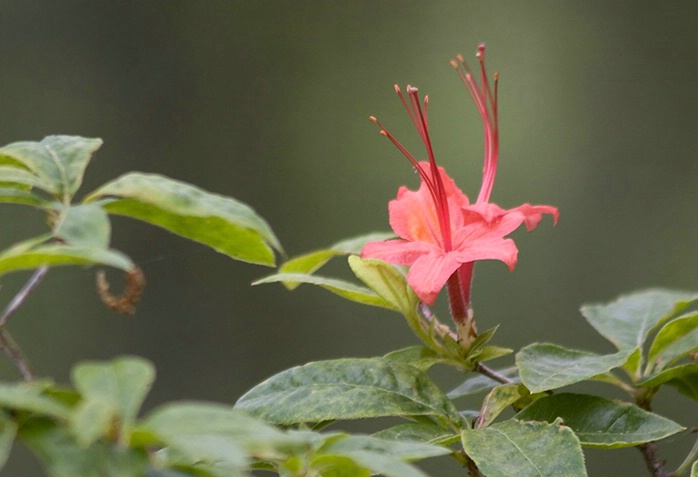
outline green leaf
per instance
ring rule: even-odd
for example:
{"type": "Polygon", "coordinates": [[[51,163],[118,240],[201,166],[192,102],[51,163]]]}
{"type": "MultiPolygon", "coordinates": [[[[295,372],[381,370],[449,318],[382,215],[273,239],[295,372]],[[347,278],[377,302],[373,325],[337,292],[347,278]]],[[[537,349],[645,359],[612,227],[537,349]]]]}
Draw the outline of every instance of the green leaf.
{"type": "MultiPolygon", "coordinates": [[[[85,401],[96,403],[106,410],[115,410],[120,422],[122,439],[127,438],[133,426],[142,402],[150,389],[155,378],[155,370],[151,363],[143,359],[135,357],[123,357],[107,362],[83,362],[74,367],[72,371],[72,380],[76,388],[82,395],[85,401]]],[[[98,416],[100,411],[95,411],[98,416]]]]}
{"type": "MultiPolygon", "coordinates": [[[[150,467],[145,477],[192,477],[192,475],[196,475],[198,477],[206,477],[212,474],[205,474],[200,472],[195,474],[193,473],[185,472],[180,469],[157,469],[150,467]]],[[[240,474],[230,474],[226,477],[236,477],[240,474]]]]}
{"type": "Polygon", "coordinates": [[[37,176],[23,167],[9,166],[0,166],[0,176],[2,180],[1,184],[5,187],[21,191],[26,191],[36,187],[45,190],[49,190],[53,193],[53,186],[49,181],[37,176]]]}
{"type": "MultiPolygon", "coordinates": [[[[491,341],[499,326],[498,325],[480,334],[470,343],[465,360],[467,364],[466,369],[472,370],[475,363],[487,361],[511,354],[513,350],[506,348],[496,346],[486,345],[491,341]]],[[[458,347],[450,352],[454,356],[462,356],[461,344],[453,343],[458,347]]]]}
{"type": "MultiPolygon", "coordinates": [[[[502,384],[486,376],[477,374],[468,378],[459,386],[448,393],[447,395],[451,400],[459,397],[471,395],[490,390],[502,384]]],[[[516,383],[520,382],[518,371],[517,367],[511,367],[499,370],[496,370],[496,372],[512,380],[516,383]]]]}
{"type": "Polygon", "coordinates": [[[342,240],[334,244],[329,248],[332,250],[341,252],[344,254],[360,254],[361,250],[366,243],[377,241],[384,241],[395,237],[394,232],[374,232],[342,240]]]}
{"type": "Polygon", "coordinates": [[[383,299],[392,305],[394,309],[400,310],[404,314],[413,313],[416,306],[419,301],[415,294],[407,283],[405,276],[393,266],[382,261],[373,259],[361,259],[359,256],[353,255],[347,259],[352,270],[357,277],[383,299]]]}
{"type": "Polygon", "coordinates": [[[113,197],[117,199],[101,201],[108,212],[127,216],[160,226],[171,232],[199,242],[233,258],[248,262],[271,266],[276,262],[272,248],[283,252],[280,244],[266,221],[247,205],[232,198],[210,193],[189,184],[158,175],[133,172],[120,177],[106,184],[88,196],[84,201],[89,202],[106,197],[113,197]]]}
{"type": "Polygon", "coordinates": [[[268,379],[243,395],[236,404],[236,408],[248,411],[270,422],[278,424],[291,424],[339,419],[355,419],[387,416],[422,415],[432,415],[442,417],[460,425],[461,419],[455,407],[430,379],[415,367],[382,358],[366,359],[343,359],[310,363],[284,371],[268,379]]]}
{"type": "Polygon", "coordinates": [[[488,361],[512,354],[513,350],[509,348],[505,348],[497,346],[486,346],[481,349],[476,358],[477,362],[483,362],[488,361]]]}
{"type": "Polygon", "coordinates": [[[297,285],[305,283],[319,286],[348,300],[364,304],[386,308],[395,310],[394,306],[369,289],[343,280],[322,277],[314,275],[293,274],[279,273],[254,281],[252,285],[257,285],[271,283],[280,282],[286,285],[293,284],[297,285]]]}
{"type": "Polygon", "coordinates": [[[599,333],[610,341],[620,350],[641,348],[650,332],[658,326],[688,306],[698,298],[696,293],[658,289],[650,289],[622,296],[610,304],[600,304],[586,305],[581,308],[581,313],[587,320],[599,333]]]}
{"type": "Polygon", "coordinates": [[[523,386],[519,384],[503,384],[496,387],[490,391],[483,401],[478,419],[478,427],[485,427],[489,425],[507,408],[517,402],[523,397],[529,394],[528,390],[523,386]]]}
{"type": "MultiPolygon", "coordinates": [[[[392,456],[377,452],[357,450],[338,455],[329,453],[320,455],[315,459],[311,465],[316,468],[320,462],[326,467],[327,457],[337,459],[348,458],[354,463],[358,465],[361,470],[365,469],[371,471],[366,474],[360,472],[357,474],[353,468],[351,474],[345,473],[352,468],[341,469],[346,466],[345,462],[340,464],[341,460],[336,463],[341,465],[336,467],[330,475],[345,475],[353,477],[356,475],[370,475],[379,474],[388,477],[428,477],[424,473],[415,467],[400,460],[392,456]],[[334,473],[338,471],[342,472],[340,474],[334,473]]],[[[329,474],[326,472],[322,472],[323,477],[329,474]]]]}
{"type": "Polygon", "coordinates": [[[10,454],[17,431],[18,425],[4,412],[0,410],[0,470],[2,470],[10,454]]]}
{"type": "Polygon", "coordinates": [[[58,222],[54,229],[54,236],[64,241],[68,244],[80,247],[89,248],[104,249],[108,248],[111,234],[111,228],[108,216],[102,208],[93,204],[84,204],[82,205],[72,206],[61,208],[58,222]]]}
{"type": "Polygon", "coordinates": [[[64,265],[105,265],[127,271],[133,269],[134,265],[130,258],[116,250],[51,243],[43,245],[39,242],[46,237],[38,239],[30,239],[16,244],[10,248],[0,252],[0,275],[21,270],[31,270],[45,265],[52,267],[64,265]]]}
{"type": "Polygon", "coordinates": [[[478,334],[475,338],[470,345],[470,354],[475,355],[481,351],[485,346],[485,345],[491,341],[495,334],[499,326],[500,325],[491,328],[484,332],[478,334]]]}
{"type": "Polygon", "coordinates": [[[453,451],[444,447],[419,442],[407,441],[386,440],[375,436],[361,435],[348,435],[340,439],[333,439],[326,445],[321,448],[321,452],[336,454],[347,455],[357,451],[369,451],[378,453],[405,460],[417,460],[449,454],[453,451]]]}
{"type": "Polygon", "coordinates": [[[300,452],[305,443],[304,439],[288,435],[242,412],[223,405],[191,402],[166,404],[151,414],[139,428],[138,432],[152,434],[159,441],[185,455],[192,462],[200,461],[217,464],[223,469],[243,469],[248,463],[250,454],[262,460],[282,458],[289,451],[300,452]]]}
{"type": "MultiPolygon", "coordinates": [[[[351,458],[344,456],[321,454],[312,459],[311,465],[312,469],[316,471],[323,477],[370,477],[372,472],[355,462],[351,458]]],[[[298,475],[298,473],[280,474],[284,477],[288,477],[298,475]]]]}
{"type": "Polygon", "coordinates": [[[147,462],[147,454],[142,450],[124,447],[113,447],[98,443],[86,448],[79,446],[67,429],[47,420],[38,420],[34,419],[25,424],[20,428],[19,435],[20,440],[30,448],[43,464],[48,475],[52,477],[141,477],[146,474],[147,462]]]}
{"type": "Polygon", "coordinates": [[[650,366],[656,364],[656,368],[660,370],[671,365],[677,360],[685,356],[698,348],[698,313],[680,317],[673,320],[666,324],[658,333],[651,347],[648,355],[648,359],[650,366]]]}
{"type": "MultiPolygon", "coordinates": [[[[343,255],[343,253],[335,250],[319,250],[299,256],[287,261],[279,268],[279,272],[283,274],[306,274],[310,275],[320,268],[332,258],[336,256],[343,255]]],[[[284,285],[290,290],[295,289],[300,283],[289,283],[284,285]]]]}
{"type": "Polygon", "coordinates": [[[679,392],[692,399],[698,402],[698,364],[693,363],[669,368],[657,374],[637,383],[639,387],[654,388],[666,383],[676,388],[679,392]]]}
{"type": "MultiPolygon", "coordinates": [[[[288,273],[311,274],[323,266],[332,258],[336,256],[351,254],[359,254],[364,245],[369,242],[376,241],[382,241],[394,237],[393,233],[371,233],[338,242],[326,249],[317,250],[294,258],[284,263],[280,268],[280,273],[288,273]]],[[[298,284],[290,283],[285,285],[292,291],[298,284]]]]}
{"type": "MultiPolygon", "coordinates": [[[[210,462],[198,459],[194,462],[191,457],[189,457],[168,446],[168,448],[161,449],[155,454],[151,454],[152,467],[149,471],[154,467],[160,469],[167,470],[165,474],[156,474],[153,476],[149,473],[145,477],[246,477],[250,477],[250,474],[246,472],[247,468],[235,467],[226,462],[210,462]]],[[[250,464],[256,467],[257,463],[250,464]]],[[[289,474],[288,477],[294,477],[289,474]]]]}
{"type": "Polygon", "coordinates": [[[447,361],[441,357],[433,350],[424,346],[414,346],[388,353],[383,358],[407,364],[408,364],[417,368],[422,371],[426,371],[435,364],[441,363],[447,361]]]}
{"type": "Polygon", "coordinates": [[[683,430],[684,428],[670,420],[655,414],[645,411],[634,405],[589,395],[564,393],[544,397],[535,401],[519,413],[515,418],[523,420],[554,422],[561,418],[565,425],[572,429],[584,446],[599,448],[619,448],[633,446],[652,441],[660,440],[683,430]]]}
{"type": "Polygon", "coordinates": [[[592,353],[564,348],[557,345],[544,343],[534,343],[523,348],[516,356],[516,361],[522,381],[532,393],[536,393],[554,389],[590,379],[596,375],[604,374],[615,368],[622,366],[631,355],[633,350],[626,350],[610,355],[599,355],[592,353]]]}
{"type": "Polygon", "coordinates": [[[373,434],[374,437],[380,438],[385,440],[408,441],[414,441],[440,445],[447,445],[459,440],[459,435],[450,430],[431,422],[407,422],[380,431],[373,434]]]}
{"type": "Polygon", "coordinates": [[[28,411],[32,413],[66,419],[69,414],[69,409],[60,403],[42,394],[49,384],[44,382],[28,382],[26,383],[0,383],[0,407],[16,410],[24,411],[28,411]]]}
{"type": "Polygon", "coordinates": [[[88,446],[101,438],[111,434],[115,419],[119,414],[118,410],[114,402],[110,400],[95,398],[81,401],[74,409],[69,421],[69,426],[76,439],[77,444],[83,448],[88,446]]]}
{"type": "Polygon", "coordinates": [[[480,429],[464,429],[461,434],[464,449],[470,458],[475,462],[482,473],[488,477],[586,477],[586,472],[580,443],[572,431],[559,422],[551,424],[539,422],[526,422],[515,420],[511,420],[480,429]]]}
{"type": "Polygon", "coordinates": [[[33,420],[23,426],[20,430],[19,437],[22,442],[27,445],[44,465],[45,471],[52,477],[101,477],[100,467],[102,467],[97,447],[85,449],[77,445],[72,436],[66,428],[60,427],[56,424],[46,420],[33,420]]]}
{"type": "MultiPolygon", "coordinates": [[[[134,269],[135,265],[128,256],[114,249],[105,249],[85,248],[73,246],[49,245],[43,247],[39,247],[23,254],[21,258],[21,262],[27,261],[34,264],[31,268],[35,268],[39,264],[52,266],[61,265],[106,265],[126,271],[130,271],[134,269]]],[[[0,258],[3,262],[2,264],[3,270],[5,265],[4,254],[0,258]]]]}
{"type": "MultiPolygon", "coordinates": [[[[358,450],[338,457],[347,457],[360,466],[371,471],[369,474],[379,474],[388,477],[428,477],[425,473],[413,466],[391,456],[375,452],[363,451],[358,450]]],[[[357,474],[350,474],[353,476],[357,474]]]]}
{"type": "Polygon", "coordinates": [[[626,362],[623,366],[623,369],[626,370],[632,379],[635,381],[640,378],[640,369],[643,363],[643,348],[637,348],[630,356],[626,362]]]}
{"type": "MultiPolygon", "coordinates": [[[[37,207],[43,206],[45,202],[42,198],[28,191],[22,189],[5,186],[0,186],[0,202],[22,204],[37,207]]],[[[3,177],[1,170],[0,172],[0,177],[3,177]]]]}
{"type": "MultiPolygon", "coordinates": [[[[81,185],[84,172],[92,156],[102,145],[101,139],[95,138],[86,138],[75,136],[48,136],[40,142],[18,142],[10,144],[0,149],[0,155],[10,159],[1,162],[5,164],[20,164],[31,172],[36,178],[36,184],[28,184],[42,189],[60,199],[70,199],[81,185]]],[[[13,177],[8,180],[14,182],[13,177]]]]}
{"type": "Polygon", "coordinates": [[[694,462],[691,468],[691,477],[698,477],[698,460],[695,462],[694,462]]]}
{"type": "Polygon", "coordinates": [[[101,146],[103,142],[98,138],[86,138],[75,136],[48,136],[41,141],[41,145],[49,151],[53,159],[57,161],[57,167],[60,173],[61,189],[63,195],[72,197],[78,190],[82,182],[84,172],[90,161],[93,155],[101,146]]]}

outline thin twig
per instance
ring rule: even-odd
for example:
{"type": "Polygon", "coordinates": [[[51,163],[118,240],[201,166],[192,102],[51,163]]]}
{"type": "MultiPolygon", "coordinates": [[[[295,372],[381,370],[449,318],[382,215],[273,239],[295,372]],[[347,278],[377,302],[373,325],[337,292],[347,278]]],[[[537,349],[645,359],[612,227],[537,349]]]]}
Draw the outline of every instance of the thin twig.
{"type": "Polygon", "coordinates": [[[479,469],[473,460],[468,457],[467,460],[467,468],[468,472],[471,477],[482,477],[482,475],[479,469]]]}
{"type": "Polygon", "coordinates": [[[497,372],[492,369],[481,363],[477,363],[474,370],[494,380],[503,384],[511,384],[515,382],[513,380],[497,372]]]}
{"type": "Polygon", "coordinates": [[[665,469],[666,462],[660,458],[657,451],[657,447],[655,442],[650,442],[636,446],[643,456],[648,469],[653,477],[672,477],[673,475],[665,469]]]}
{"type": "Polygon", "coordinates": [[[0,316],[0,350],[11,360],[22,376],[24,380],[29,381],[35,379],[27,360],[19,347],[14,341],[6,328],[11,316],[23,303],[44,278],[48,270],[48,266],[44,266],[37,269],[26,283],[10,301],[0,316]]]}
{"type": "Polygon", "coordinates": [[[0,329],[0,350],[11,360],[22,376],[25,381],[31,381],[34,379],[34,375],[27,361],[19,347],[13,340],[6,329],[0,329]]]}
{"type": "Polygon", "coordinates": [[[21,305],[43,279],[48,271],[48,266],[43,266],[38,268],[26,283],[7,305],[0,317],[0,328],[4,328],[6,325],[10,317],[21,305]]]}
{"type": "MultiPolygon", "coordinates": [[[[637,446],[638,450],[642,453],[644,460],[649,471],[653,477],[674,477],[673,474],[666,470],[666,461],[660,458],[657,446],[655,442],[649,442],[637,446]]],[[[651,403],[651,399],[655,392],[649,392],[636,398],[636,404],[642,409],[649,412],[652,412],[651,403]]]]}

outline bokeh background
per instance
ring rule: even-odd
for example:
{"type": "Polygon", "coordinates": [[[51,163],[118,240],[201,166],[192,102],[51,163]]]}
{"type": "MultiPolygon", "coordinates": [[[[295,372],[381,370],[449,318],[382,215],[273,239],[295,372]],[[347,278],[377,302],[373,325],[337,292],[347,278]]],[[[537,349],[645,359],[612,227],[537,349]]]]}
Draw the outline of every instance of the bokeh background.
{"type": "MultiPolygon", "coordinates": [[[[459,52],[472,59],[478,42],[487,42],[489,72],[500,71],[501,159],[493,199],[505,208],[528,202],[558,205],[562,218],[555,229],[547,220],[534,233],[516,232],[520,262],[514,274],[497,262],[478,264],[473,291],[481,329],[501,324],[495,343],[516,348],[534,341],[549,341],[605,353],[612,349],[577,313],[581,303],[606,301],[631,290],[653,286],[698,290],[698,1],[346,1],[0,0],[0,144],[60,133],[102,137],[105,142],[87,173],[83,193],[120,174],[132,170],[162,173],[247,202],[267,218],[291,256],[352,236],[387,229],[387,204],[401,184],[418,184],[407,162],[366,118],[374,114],[420,155],[418,139],[391,88],[394,83],[415,85],[430,96],[430,119],[437,158],[469,195],[478,194],[482,156],[482,132],[478,115],[448,61],[459,52]]],[[[350,356],[375,356],[416,343],[398,315],[345,302],[321,289],[304,286],[291,293],[276,284],[250,288],[249,283],[273,270],[241,263],[150,226],[115,217],[113,246],[130,254],[143,267],[149,283],[136,317],[121,317],[104,308],[94,295],[93,270],[56,269],[13,319],[10,329],[39,373],[68,383],[70,367],[79,360],[137,354],[155,362],[159,377],[144,407],[179,399],[202,399],[230,403],[259,381],[294,364],[350,356]]],[[[590,476],[646,475],[638,451],[587,451],[590,476]]],[[[18,206],[0,207],[0,247],[44,230],[43,216],[18,206]]],[[[668,391],[658,399],[657,408],[686,425],[695,425],[695,405],[668,391]]],[[[3,476],[40,476],[42,472],[25,450],[17,446],[3,476]]],[[[689,439],[679,436],[662,446],[672,468],[691,446],[689,439]]],[[[29,275],[3,276],[0,300],[5,304],[29,275]]],[[[466,475],[454,463],[437,461],[424,466],[433,476],[466,475]]],[[[438,369],[433,376],[447,389],[463,378],[438,369]]],[[[0,379],[16,380],[16,371],[0,361],[0,379]]],[[[327,273],[346,274],[340,259],[327,273]]],[[[457,403],[464,408],[478,403],[466,399],[457,403]]],[[[593,390],[622,397],[606,387],[593,390]]]]}

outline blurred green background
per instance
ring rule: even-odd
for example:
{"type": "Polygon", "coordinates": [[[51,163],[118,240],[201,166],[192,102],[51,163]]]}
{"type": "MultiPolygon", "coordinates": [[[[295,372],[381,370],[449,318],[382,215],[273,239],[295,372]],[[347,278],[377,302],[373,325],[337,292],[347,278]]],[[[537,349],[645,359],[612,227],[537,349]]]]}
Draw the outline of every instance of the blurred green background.
{"type": "MultiPolygon", "coordinates": [[[[631,290],[652,286],[698,290],[698,32],[698,2],[692,1],[436,1],[330,1],[0,0],[0,144],[58,133],[102,137],[105,143],[87,174],[83,193],[128,170],[158,172],[248,202],[269,221],[291,256],[364,232],[387,229],[387,204],[401,184],[418,184],[407,162],[366,118],[374,114],[419,155],[418,139],[391,88],[394,83],[415,85],[430,96],[430,120],[438,160],[472,198],[478,192],[482,157],[482,131],[478,115],[448,60],[460,52],[472,60],[478,42],[487,42],[489,71],[500,71],[501,159],[493,200],[506,208],[528,202],[558,205],[562,218],[555,229],[548,219],[534,233],[516,232],[520,263],[513,274],[497,262],[478,264],[473,295],[481,330],[501,323],[495,344],[518,348],[532,341],[548,341],[608,353],[612,347],[593,332],[576,310],[583,302],[606,301],[631,290]]],[[[71,365],[80,360],[138,354],[155,362],[159,376],[145,408],[175,399],[204,399],[231,403],[253,385],[276,372],[307,361],[352,356],[375,356],[416,343],[398,315],[345,302],[322,290],[303,286],[291,294],[278,285],[249,287],[251,281],[272,271],[234,261],[150,226],[116,218],[112,245],[130,254],[144,268],[149,284],[135,318],[121,317],[105,309],[94,295],[93,270],[55,269],[12,321],[10,329],[39,373],[67,383],[71,365]]],[[[590,476],[646,475],[639,452],[632,450],[586,452],[590,476]]],[[[44,229],[42,216],[22,207],[0,207],[0,248],[44,229]]],[[[660,394],[655,408],[686,425],[695,425],[696,407],[674,392],[660,394]]],[[[42,475],[29,453],[17,447],[2,476],[42,475]]],[[[679,436],[661,446],[673,468],[692,443],[679,436]]],[[[466,475],[455,463],[438,461],[425,466],[434,477],[466,475]]],[[[3,276],[0,299],[4,305],[29,275],[3,276]]],[[[461,377],[439,369],[433,375],[446,388],[457,385],[461,377]]],[[[16,380],[16,371],[0,361],[0,379],[16,380]]],[[[478,404],[466,399],[458,403],[462,408],[478,404]]],[[[605,387],[593,390],[622,397],[605,387]]],[[[330,270],[344,273],[341,262],[330,270]]]]}

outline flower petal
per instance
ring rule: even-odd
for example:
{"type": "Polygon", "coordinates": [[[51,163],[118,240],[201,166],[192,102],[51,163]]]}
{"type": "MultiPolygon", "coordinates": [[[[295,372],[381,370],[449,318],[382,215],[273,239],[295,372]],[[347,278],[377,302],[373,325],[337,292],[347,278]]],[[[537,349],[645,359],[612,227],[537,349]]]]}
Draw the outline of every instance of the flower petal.
{"type": "Polygon", "coordinates": [[[528,232],[534,230],[542,219],[542,214],[550,214],[553,218],[555,226],[557,224],[559,217],[559,212],[556,207],[544,205],[533,205],[526,203],[509,211],[510,212],[517,211],[523,214],[525,218],[525,224],[528,232]]]}
{"type": "MultiPolygon", "coordinates": [[[[459,206],[464,207],[469,206],[469,201],[467,197],[455,183],[455,182],[446,172],[444,168],[439,166],[438,168],[442,182],[444,186],[445,192],[448,198],[456,200],[459,206]]],[[[423,170],[426,176],[430,179],[432,178],[429,162],[425,161],[417,163],[423,170]]]]}
{"type": "MultiPolygon", "coordinates": [[[[414,192],[402,186],[398,191],[397,198],[389,202],[390,225],[397,235],[406,240],[416,240],[428,242],[437,245],[442,246],[441,228],[439,222],[435,200],[426,182],[422,180],[419,189],[414,192]]],[[[451,230],[457,230],[463,223],[460,209],[469,205],[468,199],[456,185],[454,181],[448,176],[443,168],[439,167],[440,176],[443,184],[449,209],[451,230]]],[[[419,164],[428,180],[432,180],[428,162],[420,162],[419,164]]]]}
{"type": "Polygon", "coordinates": [[[382,260],[389,263],[397,265],[411,265],[420,257],[426,254],[431,253],[438,249],[429,243],[418,241],[390,240],[381,242],[369,242],[361,249],[361,258],[370,258],[382,260]]]}
{"type": "Polygon", "coordinates": [[[491,222],[504,215],[506,215],[507,211],[496,204],[487,202],[479,202],[469,206],[465,208],[466,211],[476,213],[480,215],[486,222],[491,222]]]}
{"type": "Polygon", "coordinates": [[[437,244],[441,244],[441,237],[438,219],[433,201],[426,185],[423,183],[417,191],[412,191],[403,186],[398,191],[397,198],[389,202],[389,215],[391,228],[401,238],[412,241],[417,240],[437,244]]]}
{"type": "MultiPolygon", "coordinates": [[[[505,216],[512,214],[520,214],[521,220],[518,225],[524,222],[528,231],[535,229],[542,219],[542,214],[548,214],[552,215],[555,226],[559,218],[559,213],[556,207],[544,205],[532,205],[527,203],[509,210],[503,209],[497,205],[492,203],[481,202],[467,207],[464,210],[468,212],[479,214],[482,218],[488,222],[493,222],[505,216]]],[[[520,215],[515,215],[518,219],[520,215]]]]}
{"type": "Polygon", "coordinates": [[[507,265],[510,271],[514,269],[517,262],[518,249],[512,239],[493,236],[487,236],[468,242],[466,246],[458,250],[456,256],[456,260],[463,263],[489,259],[502,261],[507,265]]]}
{"type": "Polygon", "coordinates": [[[418,258],[412,265],[408,272],[407,281],[421,300],[429,305],[433,305],[438,295],[439,291],[443,288],[450,277],[463,263],[456,259],[456,254],[452,252],[445,254],[437,252],[432,252],[418,258]]]}
{"type": "Polygon", "coordinates": [[[483,237],[494,238],[492,237],[502,238],[515,230],[524,222],[525,218],[523,214],[517,211],[508,212],[501,216],[495,218],[491,221],[487,221],[478,213],[464,209],[465,225],[458,230],[454,236],[454,248],[462,248],[464,244],[483,237]]]}

